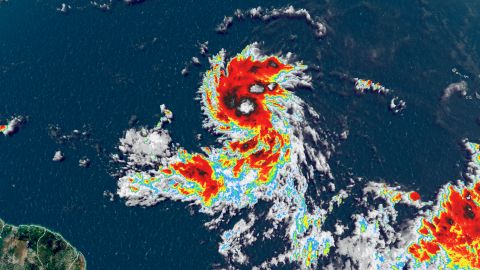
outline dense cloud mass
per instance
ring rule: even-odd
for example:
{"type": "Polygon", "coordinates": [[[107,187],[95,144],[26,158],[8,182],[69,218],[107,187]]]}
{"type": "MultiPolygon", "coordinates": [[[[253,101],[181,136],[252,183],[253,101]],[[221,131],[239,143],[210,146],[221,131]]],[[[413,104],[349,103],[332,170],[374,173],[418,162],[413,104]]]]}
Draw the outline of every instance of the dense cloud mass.
{"type": "MultiPolygon", "coordinates": [[[[312,211],[307,210],[304,197],[310,181],[320,174],[332,178],[326,156],[319,150],[325,146],[320,134],[305,120],[307,115],[317,119],[319,114],[288,90],[300,87],[311,87],[311,77],[304,72],[306,68],[302,63],[288,63],[291,55],[281,58],[262,55],[257,44],[252,44],[230,61],[228,68],[245,69],[243,81],[238,79],[235,74],[223,75],[222,71],[225,67],[225,51],[209,59],[213,68],[205,74],[199,93],[205,118],[204,127],[220,136],[219,142],[225,146],[221,148],[204,147],[204,153],[189,153],[180,147],[174,146],[168,133],[163,126],[168,117],[163,117],[157,127],[152,129],[145,128],[127,130],[120,142],[120,153],[113,158],[124,165],[123,172],[118,182],[118,194],[127,200],[127,205],[153,205],[164,199],[187,201],[200,206],[200,211],[210,214],[213,219],[205,225],[212,229],[219,229],[224,220],[242,208],[255,206],[260,200],[273,203],[266,216],[271,223],[273,230],[282,224],[287,227],[286,236],[291,248],[270,261],[274,262],[286,258],[306,266],[315,264],[323,249],[333,246],[331,233],[323,231],[320,225],[327,211],[319,208],[312,211]],[[308,247],[312,250],[308,254],[301,251],[308,247]],[[303,226],[296,225],[301,218],[303,226]]],[[[248,220],[240,219],[232,228],[223,231],[219,251],[233,263],[248,264],[248,257],[242,250],[256,241],[257,237],[253,236],[253,227],[257,219],[251,212],[248,220]]],[[[272,237],[272,229],[259,234],[266,238],[272,237]]]]}

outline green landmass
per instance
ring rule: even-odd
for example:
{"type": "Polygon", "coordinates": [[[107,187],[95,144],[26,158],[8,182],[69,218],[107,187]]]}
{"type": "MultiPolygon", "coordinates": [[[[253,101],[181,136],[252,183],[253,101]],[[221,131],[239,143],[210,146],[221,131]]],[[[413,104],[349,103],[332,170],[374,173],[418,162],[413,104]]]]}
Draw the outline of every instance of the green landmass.
{"type": "Polygon", "coordinates": [[[58,270],[62,269],[75,270],[82,270],[86,269],[86,261],[83,255],[78,251],[59,234],[37,225],[19,225],[18,227],[7,224],[0,218],[0,270],[18,270],[29,269],[58,270]]]}

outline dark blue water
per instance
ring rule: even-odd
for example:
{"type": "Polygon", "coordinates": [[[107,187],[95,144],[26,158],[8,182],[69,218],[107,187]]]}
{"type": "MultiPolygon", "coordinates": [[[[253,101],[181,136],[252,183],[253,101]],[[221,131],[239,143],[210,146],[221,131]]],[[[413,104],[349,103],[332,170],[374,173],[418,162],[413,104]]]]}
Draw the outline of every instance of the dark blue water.
{"type": "Polygon", "coordinates": [[[319,66],[313,73],[315,89],[297,93],[324,116],[319,128],[340,132],[345,125],[350,131],[350,137],[338,147],[331,164],[340,187],[350,171],[356,176],[402,184],[418,191],[427,198],[433,198],[437,187],[461,176],[464,154],[458,142],[463,138],[477,139],[479,132],[476,120],[480,115],[479,102],[454,96],[447,104],[441,104],[439,99],[445,86],[462,78],[450,72],[453,67],[470,76],[471,94],[478,86],[478,78],[479,4],[468,1],[462,4],[455,1],[378,1],[325,3],[321,1],[298,1],[294,6],[308,8],[313,15],[325,18],[330,32],[323,40],[317,39],[303,21],[282,19],[265,24],[257,21],[235,22],[227,35],[220,35],[214,32],[215,25],[237,8],[263,7],[282,7],[291,1],[263,1],[259,3],[238,3],[234,1],[149,1],[131,7],[117,1],[111,12],[102,12],[83,3],[73,1],[72,6],[86,6],[82,11],[74,9],[67,15],[54,11],[62,2],[12,0],[0,6],[0,114],[2,118],[15,114],[28,115],[28,123],[14,136],[0,139],[0,217],[12,224],[40,224],[60,233],[85,255],[90,269],[208,269],[225,263],[217,253],[218,236],[204,229],[203,224],[209,218],[200,214],[190,215],[188,207],[181,203],[166,202],[152,208],[126,207],[121,199],[111,202],[102,194],[105,190],[115,192],[117,182],[109,175],[116,169],[107,161],[133,114],[137,115],[142,126],[156,123],[160,104],[165,103],[174,112],[175,120],[169,127],[175,141],[190,149],[199,147],[193,137],[202,130],[199,104],[193,99],[201,78],[199,73],[208,67],[206,59],[201,57],[202,67],[191,67],[189,77],[181,77],[180,71],[192,56],[199,56],[197,42],[209,41],[210,52],[215,53],[223,47],[232,55],[253,41],[260,41],[268,52],[293,52],[308,64],[319,66]],[[389,99],[382,96],[354,96],[351,83],[341,79],[332,71],[379,81],[407,102],[407,108],[402,115],[394,115],[387,110],[389,99]],[[85,127],[92,131],[89,140],[59,146],[49,135],[48,128],[52,123],[67,132],[85,127]],[[78,158],[88,156],[93,161],[89,169],[78,168],[78,158]],[[59,148],[67,155],[63,164],[50,161],[59,148]],[[94,144],[100,145],[104,150],[97,153],[94,144]]]}

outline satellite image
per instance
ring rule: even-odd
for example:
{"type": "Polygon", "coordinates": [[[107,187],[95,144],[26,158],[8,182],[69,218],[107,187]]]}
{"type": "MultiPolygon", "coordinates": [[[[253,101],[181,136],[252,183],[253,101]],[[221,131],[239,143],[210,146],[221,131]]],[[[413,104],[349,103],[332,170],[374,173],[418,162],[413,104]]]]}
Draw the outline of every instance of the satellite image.
{"type": "Polygon", "coordinates": [[[120,269],[382,269],[480,269],[480,27],[480,1],[463,0],[364,0],[166,1],[154,0],[36,0],[0,0],[0,270],[15,269],[120,269]]]}

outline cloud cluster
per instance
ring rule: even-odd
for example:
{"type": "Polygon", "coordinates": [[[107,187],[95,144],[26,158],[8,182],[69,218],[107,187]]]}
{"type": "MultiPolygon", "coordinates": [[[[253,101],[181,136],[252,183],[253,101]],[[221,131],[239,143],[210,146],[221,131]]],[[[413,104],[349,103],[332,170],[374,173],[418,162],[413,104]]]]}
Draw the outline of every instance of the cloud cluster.
{"type": "Polygon", "coordinates": [[[292,6],[288,6],[283,8],[266,9],[259,6],[245,11],[238,9],[235,11],[233,16],[225,16],[222,22],[216,26],[216,31],[219,33],[226,33],[233,23],[234,19],[240,20],[248,18],[253,19],[258,19],[265,22],[282,18],[287,18],[304,19],[307,24],[313,29],[316,36],[318,37],[322,37],[326,34],[327,30],[325,25],[319,20],[313,18],[309,12],[305,9],[296,9],[292,6]]]}
{"type": "Polygon", "coordinates": [[[15,116],[8,120],[8,122],[6,124],[0,125],[0,133],[1,133],[7,136],[7,135],[11,135],[17,132],[22,125],[26,122],[26,118],[22,116],[15,116]]]}

